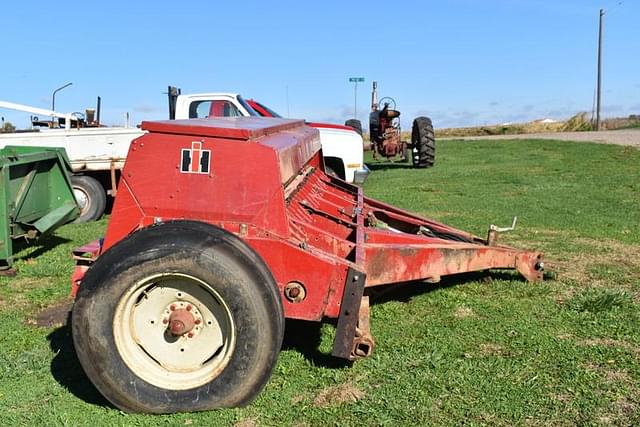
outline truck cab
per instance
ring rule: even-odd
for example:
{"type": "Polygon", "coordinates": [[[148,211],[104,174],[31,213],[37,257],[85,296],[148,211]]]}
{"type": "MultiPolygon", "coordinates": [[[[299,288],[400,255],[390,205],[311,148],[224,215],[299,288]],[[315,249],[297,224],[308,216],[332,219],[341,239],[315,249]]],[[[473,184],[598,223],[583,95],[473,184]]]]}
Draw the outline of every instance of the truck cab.
{"type": "MultiPolygon", "coordinates": [[[[245,100],[241,95],[234,93],[215,93],[181,94],[179,90],[169,87],[170,119],[199,119],[213,117],[248,117],[252,116],[280,118],[280,115],[263,104],[251,99],[245,100]]],[[[351,183],[362,184],[367,178],[369,171],[363,161],[363,141],[361,136],[351,128],[339,125],[319,123],[306,123],[319,130],[326,172],[351,183]]]]}
{"type": "Polygon", "coordinates": [[[176,100],[175,113],[175,119],[191,119],[215,117],[239,117],[260,116],[239,94],[227,93],[204,93],[200,94],[179,95],[176,100]]]}

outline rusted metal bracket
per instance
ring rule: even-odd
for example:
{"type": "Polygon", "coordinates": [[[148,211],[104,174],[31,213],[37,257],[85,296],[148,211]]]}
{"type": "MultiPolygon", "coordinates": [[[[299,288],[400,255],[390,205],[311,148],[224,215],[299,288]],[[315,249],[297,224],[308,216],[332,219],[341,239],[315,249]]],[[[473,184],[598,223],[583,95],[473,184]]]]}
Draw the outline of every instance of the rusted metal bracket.
{"type": "Polygon", "coordinates": [[[344,292],[340,309],[340,315],[337,322],[336,335],[333,346],[332,355],[341,358],[351,360],[356,359],[353,355],[354,349],[354,342],[356,338],[362,300],[364,291],[366,275],[350,267],[348,269],[344,292]]]}
{"type": "Polygon", "coordinates": [[[351,356],[351,360],[367,357],[371,355],[375,346],[375,342],[370,331],[370,313],[369,296],[363,296],[361,300],[360,308],[359,312],[358,325],[356,329],[356,334],[353,343],[353,348],[351,356]]]}

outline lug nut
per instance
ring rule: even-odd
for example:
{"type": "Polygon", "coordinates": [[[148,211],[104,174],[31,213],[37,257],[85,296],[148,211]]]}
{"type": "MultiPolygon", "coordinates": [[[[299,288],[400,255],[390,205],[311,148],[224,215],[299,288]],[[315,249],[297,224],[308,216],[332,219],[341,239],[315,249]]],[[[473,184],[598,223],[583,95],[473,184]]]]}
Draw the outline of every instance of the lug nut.
{"type": "Polygon", "coordinates": [[[192,305],[190,304],[188,304],[186,308],[187,311],[191,311],[192,309],[192,305]]]}
{"type": "Polygon", "coordinates": [[[199,319],[195,319],[194,323],[197,325],[199,325],[201,322],[201,320],[199,319]]]}
{"type": "Polygon", "coordinates": [[[175,311],[176,307],[175,304],[173,304],[170,306],[170,310],[172,311],[175,311]]]}
{"type": "Polygon", "coordinates": [[[169,320],[165,318],[166,319],[163,319],[162,323],[164,324],[168,324],[169,322],[169,320]]]}
{"type": "Polygon", "coordinates": [[[187,338],[191,338],[195,335],[191,332],[189,332],[187,336],[189,337],[187,338]]]}

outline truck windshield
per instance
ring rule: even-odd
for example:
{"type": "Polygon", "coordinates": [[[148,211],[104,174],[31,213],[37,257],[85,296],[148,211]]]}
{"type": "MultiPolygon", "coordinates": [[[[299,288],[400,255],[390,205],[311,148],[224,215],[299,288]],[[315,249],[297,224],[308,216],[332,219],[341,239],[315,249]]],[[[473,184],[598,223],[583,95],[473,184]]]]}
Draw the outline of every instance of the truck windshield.
{"type": "Polygon", "coordinates": [[[237,97],[238,102],[244,107],[250,116],[259,117],[261,116],[239,95],[237,97]]]}
{"type": "Polygon", "coordinates": [[[269,113],[271,117],[279,118],[283,117],[281,115],[269,108],[263,104],[256,101],[252,101],[254,102],[261,108],[269,113]]]}

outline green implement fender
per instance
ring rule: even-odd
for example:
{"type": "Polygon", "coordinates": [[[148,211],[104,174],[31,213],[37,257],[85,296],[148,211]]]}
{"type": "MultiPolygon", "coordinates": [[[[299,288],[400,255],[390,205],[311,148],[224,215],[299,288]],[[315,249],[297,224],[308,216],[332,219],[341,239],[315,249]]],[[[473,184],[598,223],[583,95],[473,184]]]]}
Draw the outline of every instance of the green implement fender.
{"type": "Polygon", "coordinates": [[[29,239],[48,232],[77,218],[79,214],[79,209],[75,200],[70,179],[71,166],[63,148],[7,146],[0,150],[0,269],[10,268],[13,261],[13,240],[22,237],[29,239]]]}

